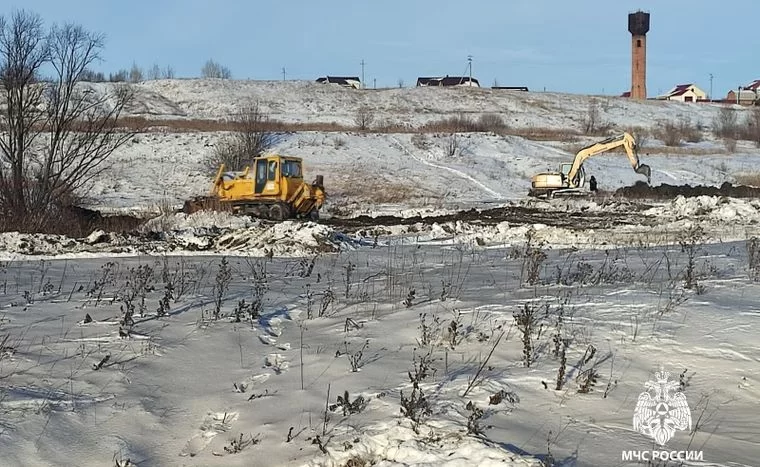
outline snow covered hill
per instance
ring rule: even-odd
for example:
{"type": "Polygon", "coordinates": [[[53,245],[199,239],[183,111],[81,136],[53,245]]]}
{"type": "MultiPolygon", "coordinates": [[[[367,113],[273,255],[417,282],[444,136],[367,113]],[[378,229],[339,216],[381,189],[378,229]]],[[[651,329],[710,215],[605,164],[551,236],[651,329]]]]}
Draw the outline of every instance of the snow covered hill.
{"type": "MultiPolygon", "coordinates": [[[[753,171],[758,150],[750,142],[741,142],[729,157],[723,142],[712,139],[710,130],[722,106],[658,101],[633,101],[626,98],[468,88],[417,88],[362,90],[302,81],[152,80],[135,85],[136,98],[127,115],[152,120],[232,120],[246,102],[258,101],[263,112],[284,123],[337,124],[342,131],[305,131],[285,133],[273,151],[305,158],[307,176],[324,174],[330,198],[327,210],[344,213],[420,207],[448,208],[521,199],[527,194],[532,173],[556,169],[559,163],[569,161],[580,146],[599,140],[602,136],[579,136],[590,107],[598,109],[597,123],[614,131],[652,130],[667,122],[686,122],[701,128],[705,141],[670,149],[649,135],[640,138],[641,158],[653,168],[653,184],[720,184],[726,181],[736,183],[736,175],[753,171]],[[498,114],[512,131],[542,130],[556,140],[530,140],[517,135],[498,135],[486,132],[453,134],[440,132],[414,135],[420,125],[462,114],[475,119],[484,114],[498,114]],[[353,131],[357,109],[369,107],[376,125],[408,129],[401,133],[353,131]],[[569,133],[574,135],[569,141],[562,137],[569,133]]],[[[151,211],[160,205],[180,205],[187,197],[207,192],[212,174],[206,163],[224,132],[190,132],[169,127],[139,135],[114,155],[111,166],[89,194],[90,206],[103,210],[151,211]]],[[[640,177],[631,171],[627,161],[619,155],[612,154],[586,161],[587,172],[594,173],[604,191],[635,183],[640,177]]],[[[750,110],[736,107],[740,123],[750,110]]],[[[101,92],[114,84],[100,83],[92,87],[101,92]]]]}
{"type": "Polygon", "coordinates": [[[136,85],[137,103],[131,110],[132,115],[157,118],[228,119],[240,110],[241,102],[258,100],[263,111],[282,122],[320,122],[354,126],[355,111],[363,106],[369,107],[375,115],[376,123],[418,126],[427,122],[460,113],[471,115],[493,113],[502,115],[510,127],[518,128],[580,129],[581,121],[593,102],[599,107],[601,121],[620,129],[639,127],[651,128],[663,121],[673,121],[686,117],[694,124],[710,127],[721,106],[714,104],[702,104],[656,101],[638,101],[612,96],[593,96],[547,92],[526,92],[480,88],[432,88],[428,87],[355,90],[335,85],[303,81],[255,81],[199,79],[146,81],[136,85]]]}

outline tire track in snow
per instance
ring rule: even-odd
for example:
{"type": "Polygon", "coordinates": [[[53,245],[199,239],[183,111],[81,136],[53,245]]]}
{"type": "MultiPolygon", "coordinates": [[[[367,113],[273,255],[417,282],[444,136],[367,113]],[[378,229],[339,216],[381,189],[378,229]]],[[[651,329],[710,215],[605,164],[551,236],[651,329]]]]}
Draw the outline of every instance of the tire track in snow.
{"type": "Polygon", "coordinates": [[[495,198],[501,200],[508,199],[502,194],[495,191],[473,177],[462,171],[449,167],[433,163],[417,156],[407,149],[403,143],[394,136],[390,138],[398,145],[401,150],[414,160],[431,167],[448,171],[456,175],[469,181],[495,198]]]}

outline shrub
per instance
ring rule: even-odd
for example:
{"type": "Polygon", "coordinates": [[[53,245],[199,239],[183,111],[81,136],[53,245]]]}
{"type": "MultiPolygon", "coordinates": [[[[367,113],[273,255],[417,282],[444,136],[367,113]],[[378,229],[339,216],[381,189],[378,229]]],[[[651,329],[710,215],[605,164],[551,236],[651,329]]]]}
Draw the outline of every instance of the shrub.
{"type": "Polygon", "coordinates": [[[692,142],[698,142],[702,140],[702,134],[700,129],[690,121],[689,117],[682,117],[677,121],[669,121],[661,122],[657,129],[653,130],[653,135],[667,146],[680,146],[683,141],[692,142]]]}
{"type": "Polygon", "coordinates": [[[734,153],[735,152],[737,147],[737,143],[736,139],[730,138],[725,138],[724,141],[724,145],[726,149],[726,151],[730,153],[734,153]]]}
{"type": "Polygon", "coordinates": [[[746,173],[736,174],[734,177],[737,183],[741,185],[747,185],[751,186],[760,187],[760,172],[750,172],[746,173]]]}
{"type": "Polygon", "coordinates": [[[477,124],[481,129],[481,131],[488,131],[493,132],[499,134],[505,132],[508,128],[502,116],[498,114],[482,114],[479,118],[477,124]]]}
{"type": "Polygon", "coordinates": [[[599,135],[606,134],[611,128],[610,124],[603,121],[599,104],[595,99],[592,99],[585,113],[581,118],[581,130],[586,135],[599,135]]]}
{"type": "Polygon", "coordinates": [[[722,107],[713,122],[713,132],[716,137],[727,139],[736,139],[738,132],[738,123],[737,114],[734,109],[727,107],[722,107]]]}
{"type": "Polygon", "coordinates": [[[743,126],[740,128],[741,138],[755,143],[760,148],[760,107],[756,107],[748,114],[743,126]]]}
{"type": "Polygon", "coordinates": [[[250,165],[252,160],[276,144],[279,139],[277,134],[269,130],[271,125],[268,115],[261,110],[258,102],[254,101],[244,107],[238,116],[237,121],[238,130],[218,143],[206,162],[210,170],[215,170],[223,163],[227,170],[239,171],[250,165]]]}

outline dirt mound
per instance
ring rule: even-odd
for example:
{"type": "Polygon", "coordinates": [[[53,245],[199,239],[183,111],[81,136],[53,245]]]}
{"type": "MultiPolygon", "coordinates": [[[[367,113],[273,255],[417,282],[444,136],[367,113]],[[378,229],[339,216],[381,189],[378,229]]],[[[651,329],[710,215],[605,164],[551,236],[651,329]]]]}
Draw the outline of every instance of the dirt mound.
{"type": "Polygon", "coordinates": [[[740,198],[749,198],[760,197],[760,188],[742,185],[734,187],[731,183],[725,182],[720,187],[699,185],[695,186],[687,185],[676,185],[662,184],[658,186],[650,186],[644,182],[640,181],[633,185],[621,188],[615,191],[613,196],[617,197],[641,199],[670,199],[681,195],[685,197],[708,196],[722,196],[740,198]]]}
{"type": "Polygon", "coordinates": [[[482,210],[472,209],[455,213],[435,216],[416,216],[412,217],[382,216],[373,217],[362,215],[350,218],[338,218],[324,219],[320,222],[348,232],[375,226],[410,225],[418,224],[431,225],[458,221],[484,225],[494,225],[503,222],[514,224],[542,224],[576,230],[581,230],[591,228],[603,228],[621,225],[639,224],[645,222],[637,211],[644,209],[646,205],[642,204],[637,207],[630,207],[627,211],[601,210],[596,211],[543,209],[524,206],[517,206],[501,207],[482,210]]]}

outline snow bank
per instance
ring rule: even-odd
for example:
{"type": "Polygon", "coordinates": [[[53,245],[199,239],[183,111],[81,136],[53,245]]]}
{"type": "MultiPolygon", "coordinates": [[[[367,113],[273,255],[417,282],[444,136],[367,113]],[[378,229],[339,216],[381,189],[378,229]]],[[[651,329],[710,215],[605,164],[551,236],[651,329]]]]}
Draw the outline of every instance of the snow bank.
{"type": "Polygon", "coordinates": [[[339,449],[329,450],[329,456],[318,458],[305,465],[311,467],[330,467],[347,465],[363,465],[442,467],[498,466],[505,467],[530,467],[543,465],[540,460],[511,453],[483,439],[455,432],[439,434],[434,441],[420,440],[411,429],[393,424],[382,424],[375,427],[369,427],[362,430],[365,434],[356,440],[351,449],[339,449]],[[361,464],[359,459],[367,464],[361,464]]]}
{"type": "Polygon", "coordinates": [[[355,246],[353,240],[327,226],[309,222],[290,221],[274,224],[231,216],[223,213],[197,213],[190,216],[179,214],[155,219],[143,227],[142,231],[133,235],[110,233],[96,231],[81,240],[57,235],[8,233],[0,233],[0,260],[14,260],[32,256],[36,258],[149,254],[199,254],[240,254],[256,256],[303,256],[323,252],[334,252],[355,246]]]}
{"type": "Polygon", "coordinates": [[[666,205],[655,207],[647,210],[643,213],[650,216],[659,216],[674,219],[684,219],[705,218],[714,222],[752,224],[760,222],[760,200],[748,199],[728,198],[713,196],[686,197],[679,195],[666,205]]]}

